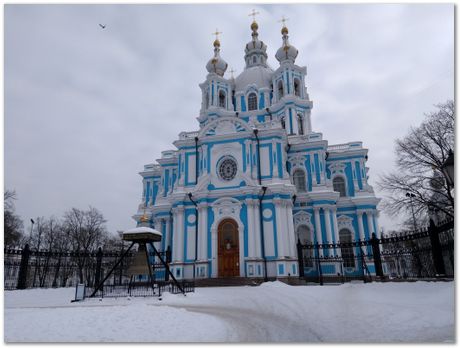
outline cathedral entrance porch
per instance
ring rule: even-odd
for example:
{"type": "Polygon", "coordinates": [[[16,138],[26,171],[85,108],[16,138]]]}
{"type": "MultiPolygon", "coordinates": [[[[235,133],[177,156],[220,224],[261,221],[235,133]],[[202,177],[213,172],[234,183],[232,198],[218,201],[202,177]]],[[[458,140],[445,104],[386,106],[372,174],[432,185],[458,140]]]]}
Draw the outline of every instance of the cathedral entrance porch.
{"type": "Polygon", "coordinates": [[[234,219],[225,219],[218,225],[218,277],[236,277],[240,275],[239,254],[239,248],[238,225],[234,219]]]}

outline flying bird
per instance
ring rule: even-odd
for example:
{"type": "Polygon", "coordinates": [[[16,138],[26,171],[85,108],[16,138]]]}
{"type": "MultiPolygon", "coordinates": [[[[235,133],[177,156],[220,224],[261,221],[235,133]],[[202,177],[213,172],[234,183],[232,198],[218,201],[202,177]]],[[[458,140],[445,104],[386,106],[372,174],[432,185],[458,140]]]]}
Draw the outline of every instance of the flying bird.
{"type": "Polygon", "coordinates": [[[99,24],[99,26],[103,29],[107,28],[106,27],[106,25],[99,24]]]}

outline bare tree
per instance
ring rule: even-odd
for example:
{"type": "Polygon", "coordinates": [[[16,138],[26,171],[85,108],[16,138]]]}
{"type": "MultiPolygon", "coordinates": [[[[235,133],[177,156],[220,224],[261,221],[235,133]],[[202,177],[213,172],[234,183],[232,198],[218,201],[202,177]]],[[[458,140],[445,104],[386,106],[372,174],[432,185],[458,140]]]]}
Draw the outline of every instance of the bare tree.
{"type": "Polygon", "coordinates": [[[88,282],[89,273],[84,274],[85,269],[89,270],[91,268],[86,266],[90,260],[84,255],[90,252],[95,251],[97,247],[101,246],[107,235],[105,224],[106,221],[101,213],[96,208],[90,207],[89,210],[85,211],[74,208],[64,214],[63,226],[68,234],[72,251],[76,252],[75,261],[78,267],[80,282],[84,282],[85,278],[88,282]]]}
{"type": "Polygon", "coordinates": [[[5,247],[16,247],[20,242],[23,235],[23,221],[19,216],[15,214],[14,200],[16,200],[16,192],[11,190],[6,190],[4,193],[4,243],[5,247]]]}
{"type": "Polygon", "coordinates": [[[396,163],[397,171],[382,176],[378,184],[380,188],[388,193],[383,202],[384,209],[390,214],[394,216],[404,212],[411,215],[414,208],[414,215],[419,219],[424,219],[428,210],[441,212],[447,216],[453,218],[454,210],[454,199],[451,194],[451,187],[441,167],[454,147],[455,131],[454,125],[455,119],[455,110],[453,100],[445,103],[436,105],[437,111],[426,114],[426,119],[419,127],[411,128],[407,136],[396,141],[396,163]]]}

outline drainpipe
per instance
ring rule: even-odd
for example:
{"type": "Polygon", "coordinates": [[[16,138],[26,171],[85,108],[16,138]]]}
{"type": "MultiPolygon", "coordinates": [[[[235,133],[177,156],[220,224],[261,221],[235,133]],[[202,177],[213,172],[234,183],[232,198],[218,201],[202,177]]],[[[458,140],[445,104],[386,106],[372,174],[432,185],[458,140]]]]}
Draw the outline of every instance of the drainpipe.
{"type": "Polygon", "coordinates": [[[199,170],[198,165],[199,161],[198,160],[198,137],[196,137],[194,138],[195,142],[195,173],[196,177],[195,184],[199,183],[198,182],[198,175],[199,173],[198,168],[199,170]]]}
{"type": "Polygon", "coordinates": [[[196,215],[195,224],[195,257],[193,267],[193,277],[195,280],[196,274],[196,264],[197,260],[198,242],[198,219],[199,217],[198,212],[198,208],[197,204],[192,198],[192,194],[190,191],[188,194],[189,200],[194,204],[195,208],[195,217],[196,215]]]}
{"type": "Polygon", "coordinates": [[[258,136],[258,130],[256,127],[253,131],[256,138],[257,144],[257,153],[258,171],[258,180],[260,186],[262,184],[261,179],[261,174],[260,157],[260,142],[258,136]]]}
{"type": "Polygon", "coordinates": [[[266,108],[266,112],[269,113],[270,119],[271,122],[272,120],[272,114],[269,109],[270,108],[266,108]]]}
{"type": "Polygon", "coordinates": [[[260,222],[261,242],[261,246],[262,256],[264,264],[264,282],[268,281],[267,272],[267,263],[265,253],[264,232],[263,218],[262,209],[262,201],[265,195],[267,188],[268,187],[264,186],[262,188],[262,196],[259,196],[259,214],[260,222]]]}
{"type": "Polygon", "coordinates": [[[290,150],[291,146],[291,144],[287,143],[286,156],[286,164],[285,162],[286,172],[288,172],[290,174],[288,170],[288,154],[290,150]]]}

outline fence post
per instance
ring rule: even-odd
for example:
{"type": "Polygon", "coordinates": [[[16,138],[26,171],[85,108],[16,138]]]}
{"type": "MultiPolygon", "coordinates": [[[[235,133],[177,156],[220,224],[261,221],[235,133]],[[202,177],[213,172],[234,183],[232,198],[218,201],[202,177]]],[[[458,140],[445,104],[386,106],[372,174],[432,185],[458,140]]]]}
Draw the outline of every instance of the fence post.
{"type": "Polygon", "coordinates": [[[27,280],[28,264],[30,253],[29,244],[26,244],[21,254],[21,259],[19,273],[17,287],[17,289],[26,289],[27,287],[27,280]]]}
{"type": "Polygon", "coordinates": [[[169,245],[166,250],[166,258],[165,277],[165,281],[168,282],[169,280],[169,265],[171,261],[172,257],[171,248],[169,245]]]}
{"type": "Polygon", "coordinates": [[[302,245],[300,242],[300,240],[298,240],[297,245],[298,260],[299,278],[305,277],[304,276],[304,269],[303,258],[302,245]]]}
{"type": "Polygon", "coordinates": [[[438,229],[434,223],[434,221],[430,218],[430,224],[428,230],[430,239],[433,258],[434,265],[435,267],[436,275],[445,276],[445,267],[443,259],[441,245],[439,239],[438,229]]]}
{"type": "Polygon", "coordinates": [[[319,250],[319,245],[317,241],[315,244],[316,250],[317,264],[319,280],[321,287],[323,284],[323,277],[321,263],[320,255],[319,250]]]}
{"type": "Polygon", "coordinates": [[[96,266],[95,281],[94,285],[96,288],[99,284],[101,275],[102,255],[103,255],[101,247],[99,247],[96,256],[96,266]]]}
{"type": "Polygon", "coordinates": [[[371,242],[373,255],[375,270],[376,276],[381,277],[383,277],[383,271],[382,266],[381,255],[379,245],[379,239],[377,238],[375,233],[372,233],[372,237],[371,242]]]}

